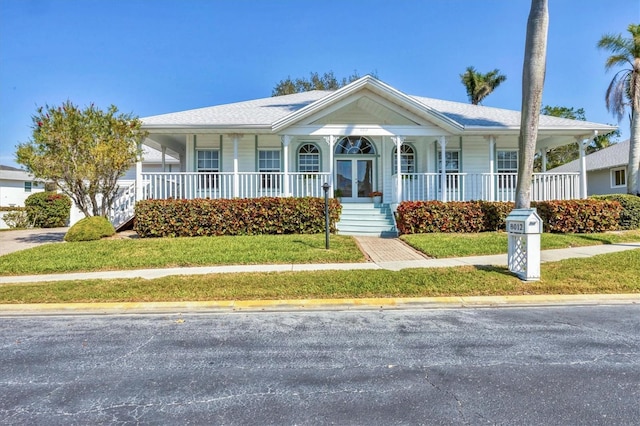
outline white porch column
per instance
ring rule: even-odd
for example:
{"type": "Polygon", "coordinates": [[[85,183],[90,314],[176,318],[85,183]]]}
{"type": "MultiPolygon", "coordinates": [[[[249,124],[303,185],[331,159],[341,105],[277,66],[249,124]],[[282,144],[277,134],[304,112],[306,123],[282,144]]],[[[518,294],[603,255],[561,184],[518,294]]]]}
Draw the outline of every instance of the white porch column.
{"type": "Polygon", "coordinates": [[[446,203],[447,199],[447,190],[446,167],[446,146],[447,142],[445,136],[440,136],[439,141],[441,153],[441,201],[446,203]]]}
{"type": "Polygon", "coordinates": [[[547,155],[548,149],[549,148],[545,147],[540,150],[541,158],[541,170],[542,172],[546,172],[547,170],[547,155]]]}
{"type": "MultiPolygon", "coordinates": [[[[331,190],[336,189],[333,186],[334,164],[334,147],[337,140],[337,136],[332,135],[328,136],[324,136],[324,139],[327,143],[329,147],[329,178],[328,182],[331,190]]],[[[333,191],[330,191],[329,196],[333,198],[333,191]]]]}
{"type": "Polygon", "coordinates": [[[598,131],[594,131],[592,137],[580,140],[578,140],[580,160],[580,199],[587,199],[587,179],[586,156],[586,148],[592,140],[598,135],[598,131]]]}
{"type": "Polygon", "coordinates": [[[496,185],[495,172],[496,145],[495,136],[491,135],[489,138],[489,191],[489,201],[496,201],[495,190],[496,185]]]}
{"type": "Polygon", "coordinates": [[[233,194],[234,198],[238,198],[240,194],[239,187],[239,162],[238,158],[239,154],[238,153],[239,135],[236,134],[232,135],[233,145],[233,194]]]}
{"type": "Polygon", "coordinates": [[[164,146],[161,147],[162,161],[162,172],[166,172],[166,147],[164,146]]]}
{"type": "Polygon", "coordinates": [[[396,201],[399,205],[402,201],[402,189],[401,158],[401,149],[403,142],[404,144],[405,137],[401,136],[393,136],[391,138],[394,143],[396,147],[396,168],[397,172],[396,177],[397,175],[396,182],[396,201]]]}
{"type": "Polygon", "coordinates": [[[283,166],[283,172],[284,186],[283,184],[284,191],[284,195],[288,197],[292,194],[290,193],[289,176],[289,154],[288,150],[292,137],[289,135],[283,135],[282,138],[284,163],[283,166]]]}
{"type": "Polygon", "coordinates": [[[135,173],[136,171],[135,184],[135,201],[137,202],[143,200],[143,192],[142,169],[142,165],[141,142],[138,142],[138,147],[139,153],[137,157],[136,166],[135,173]]]}

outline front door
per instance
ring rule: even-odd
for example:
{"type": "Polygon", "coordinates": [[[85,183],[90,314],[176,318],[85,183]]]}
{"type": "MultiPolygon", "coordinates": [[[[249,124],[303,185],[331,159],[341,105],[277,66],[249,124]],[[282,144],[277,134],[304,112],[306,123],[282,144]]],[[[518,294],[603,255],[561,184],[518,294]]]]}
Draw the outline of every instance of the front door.
{"type": "Polygon", "coordinates": [[[368,201],[369,195],[373,189],[373,159],[361,159],[352,158],[348,159],[340,159],[336,160],[336,189],[340,190],[343,200],[347,202],[368,201]]]}

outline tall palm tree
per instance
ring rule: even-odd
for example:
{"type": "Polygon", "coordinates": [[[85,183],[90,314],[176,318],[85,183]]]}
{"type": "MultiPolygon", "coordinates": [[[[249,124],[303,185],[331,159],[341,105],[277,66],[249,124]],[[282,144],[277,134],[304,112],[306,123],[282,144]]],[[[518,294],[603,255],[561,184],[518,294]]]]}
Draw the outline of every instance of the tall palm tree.
{"type": "Polygon", "coordinates": [[[521,120],[519,142],[519,148],[521,159],[519,163],[516,190],[515,209],[530,208],[530,193],[540,112],[546,65],[546,57],[548,22],[548,7],[547,0],[532,0],[527,25],[523,70],[521,120]]]}
{"type": "Polygon", "coordinates": [[[630,117],[631,131],[629,149],[629,156],[627,190],[629,194],[640,194],[640,178],[639,174],[640,164],[640,25],[630,24],[628,28],[631,38],[623,38],[621,34],[608,34],[603,36],[598,43],[598,47],[609,51],[612,55],[608,57],[604,66],[608,70],[614,67],[621,66],[626,67],[615,74],[606,92],[605,99],[607,108],[620,122],[628,105],[631,110],[630,117]]]}
{"type": "Polygon", "coordinates": [[[460,75],[461,81],[466,88],[467,94],[470,102],[474,105],[478,105],[503,82],[506,80],[506,76],[501,74],[497,68],[485,74],[478,72],[473,66],[469,66],[464,73],[460,75]]]}

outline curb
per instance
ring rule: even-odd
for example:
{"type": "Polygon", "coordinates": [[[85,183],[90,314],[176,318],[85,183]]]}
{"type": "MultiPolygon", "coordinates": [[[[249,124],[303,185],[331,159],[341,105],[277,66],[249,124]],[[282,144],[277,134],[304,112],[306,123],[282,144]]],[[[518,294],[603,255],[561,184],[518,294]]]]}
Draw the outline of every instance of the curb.
{"type": "Polygon", "coordinates": [[[452,308],[479,308],[533,306],[640,304],[640,294],[581,294],[579,295],[539,295],[435,297],[397,298],[375,298],[267,300],[219,301],[187,302],[140,302],[37,304],[0,304],[0,316],[11,316],[84,314],[93,315],[141,314],[224,313],[274,311],[301,311],[328,310],[342,311],[353,310],[441,309],[452,308]]]}

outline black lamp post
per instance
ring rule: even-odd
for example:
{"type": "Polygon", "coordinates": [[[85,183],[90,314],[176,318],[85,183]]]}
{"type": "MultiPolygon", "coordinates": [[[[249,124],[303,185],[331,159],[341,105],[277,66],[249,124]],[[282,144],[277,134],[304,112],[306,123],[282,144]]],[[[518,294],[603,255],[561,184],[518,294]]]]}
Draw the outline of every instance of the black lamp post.
{"type": "Polygon", "coordinates": [[[329,220],[329,210],[328,197],[328,193],[330,186],[326,181],[322,186],[323,190],[324,190],[325,208],[325,247],[328,251],[329,247],[329,231],[330,233],[329,225],[330,221],[329,220]]]}

